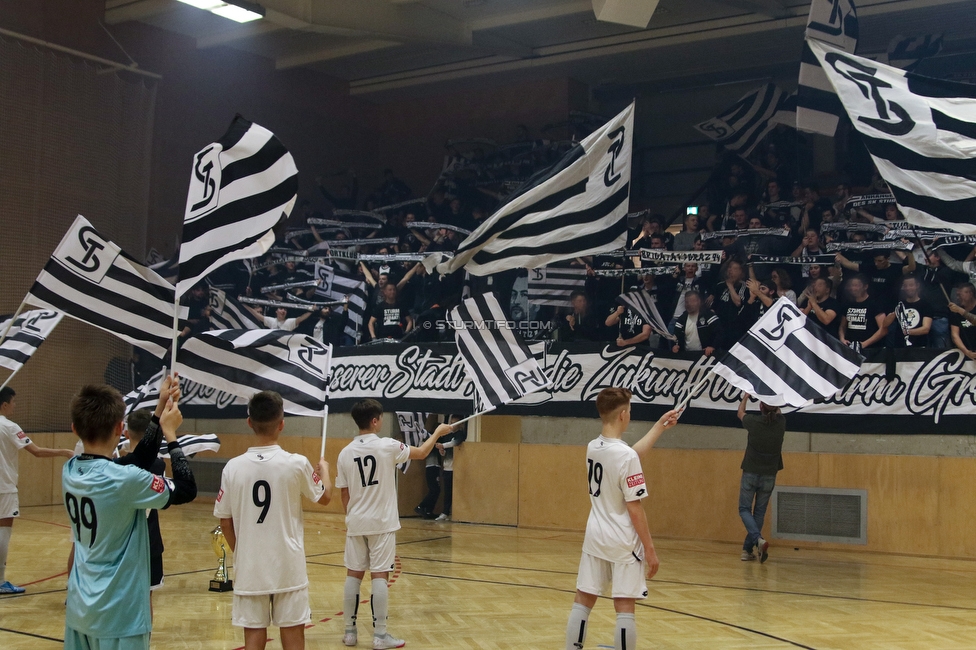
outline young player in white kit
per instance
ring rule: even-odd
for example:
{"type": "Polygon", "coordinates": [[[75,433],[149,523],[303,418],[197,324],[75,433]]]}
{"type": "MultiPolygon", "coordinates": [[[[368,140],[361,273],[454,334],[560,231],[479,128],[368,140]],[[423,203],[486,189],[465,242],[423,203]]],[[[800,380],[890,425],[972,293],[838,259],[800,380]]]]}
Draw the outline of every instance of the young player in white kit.
{"type": "Polygon", "coordinates": [[[423,459],[430,453],[439,438],[451,432],[451,425],[440,424],[421,447],[412,447],[391,438],[381,438],[376,435],[381,429],[384,408],[377,400],[367,399],[354,404],[350,413],[360,432],[340,453],[337,462],[336,487],[341,488],[341,497],[346,513],[347,534],[344,558],[347,574],[343,597],[345,630],[343,642],[346,646],[356,646],[358,639],[356,624],[361,586],[366,570],[370,570],[372,593],[371,602],[374,624],[373,649],[378,650],[403,647],[405,642],[387,633],[388,603],[388,579],[395,562],[395,531],[400,528],[395,470],[395,466],[409,459],[423,459]]]}
{"type": "Polygon", "coordinates": [[[248,424],[257,436],[257,445],[227,463],[224,469],[214,511],[234,556],[235,579],[232,618],[232,625],[244,628],[245,648],[249,650],[263,650],[267,642],[267,627],[273,624],[280,629],[282,647],[286,650],[302,650],[305,645],[305,625],[310,623],[311,613],[309,605],[301,496],[326,505],[332,499],[328,465],[323,458],[318,463],[317,474],[305,456],[284,451],[277,442],[284,425],[283,401],[278,392],[262,391],[252,396],[248,406],[248,424]]]}
{"type": "Polygon", "coordinates": [[[588,617],[598,597],[612,584],[612,596],[617,617],[615,632],[615,650],[634,650],[636,646],[635,601],[647,597],[646,581],[656,574],[659,564],[641,501],[648,493],[639,457],[648,452],[663,432],[677,423],[678,411],[668,411],[632,449],[622,438],[630,423],[630,391],[624,388],[606,388],[597,397],[596,404],[602,423],[601,435],[589,443],[587,450],[587,471],[591,508],[587,523],[577,583],[577,593],[567,626],[565,650],[578,650],[584,647],[588,617]]]}

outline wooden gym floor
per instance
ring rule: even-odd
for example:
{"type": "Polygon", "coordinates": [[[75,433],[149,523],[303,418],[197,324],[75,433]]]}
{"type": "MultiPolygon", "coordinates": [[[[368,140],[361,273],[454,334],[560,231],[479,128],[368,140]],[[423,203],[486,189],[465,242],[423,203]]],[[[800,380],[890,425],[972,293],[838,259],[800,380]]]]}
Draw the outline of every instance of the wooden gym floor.
{"type": "MultiPolygon", "coordinates": [[[[976,649],[976,563],[852,552],[798,551],[776,544],[766,565],[740,562],[736,545],[660,539],[657,544],[663,566],[637,611],[639,648],[719,650],[745,648],[886,649],[976,649]]],[[[390,631],[408,641],[407,647],[433,649],[562,649],[564,628],[573,597],[582,534],[405,520],[398,536],[399,567],[390,590],[390,631]]],[[[154,594],[155,618],[153,649],[230,649],[242,646],[242,632],[230,625],[231,595],[206,591],[216,565],[208,537],[216,522],[207,503],[197,503],[160,513],[165,545],[166,585],[154,594]]],[[[56,507],[27,507],[14,527],[6,577],[29,588],[26,595],[0,597],[0,649],[9,650],[57,648],[62,643],[66,561],[70,535],[63,509],[56,507]]],[[[340,516],[306,512],[306,542],[313,622],[307,633],[308,648],[341,648],[341,618],[343,523],[340,516]]],[[[613,612],[610,601],[600,600],[592,616],[587,648],[612,648],[613,612]]],[[[365,606],[359,647],[368,647],[371,633],[368,610],[365,606]]],[[[268,648],[281,648],[276,640],[268,648]]]]}

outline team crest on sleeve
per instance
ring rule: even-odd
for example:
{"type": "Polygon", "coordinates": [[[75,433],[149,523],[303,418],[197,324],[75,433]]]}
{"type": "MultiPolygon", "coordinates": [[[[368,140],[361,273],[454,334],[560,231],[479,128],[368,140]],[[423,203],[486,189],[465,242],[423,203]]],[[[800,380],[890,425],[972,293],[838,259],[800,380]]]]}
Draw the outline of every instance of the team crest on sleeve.
{"type": "Polygon", "coordinates": [[[632,488],[636,487],[645,483],[645,481],[643,473],[639,473],[627,477],[627,484],[628,488],[632,488]]]}
{"type": "Polygon", "coordinates": [[[224,490],[221,488],[218,492],[216,500],[217,503],[221,502],[223,494],[224,494],[224,490]]]}
{"type": "Polygon", "coordinates": [[[151,489],[155,492],[159,493],[163,493],[166,485],[165,481],[162,477],[154,475],[151,485],[151,489]]]}

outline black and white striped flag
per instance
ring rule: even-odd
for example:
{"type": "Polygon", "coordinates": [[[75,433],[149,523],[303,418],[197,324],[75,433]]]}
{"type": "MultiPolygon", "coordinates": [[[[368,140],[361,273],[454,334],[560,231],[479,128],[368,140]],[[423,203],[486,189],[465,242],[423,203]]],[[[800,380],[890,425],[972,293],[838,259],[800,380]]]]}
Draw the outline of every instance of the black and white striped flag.
{"type": "Polygon", "coordinates": [[[631,172],[634,108],[633,103],[613,119],[576,145],[555,165],[536,174],[514,193],[507,202],[461,243],[453,258],[437,265],[437,272],[445,276],[463,267],[472,275],[481,276],[516,268],[534,268],[583,255],[591,255],[624,247],[627,235],[626,215],[628,210],[631,172]]]}
{"type": "Polygon", "coordinates": [[[169,283],[175,286],[178,280],[179,270],[179,259],[178,253],[168,260],[163,260],[152,263],[146,262],[149,267],[169,283]]]}
{"type": "Polygon", "coordinates": [[[810,44],[842,101],[881,175],[887,183],[907,220],[919,226],[931,228],[948,228],[966,235],[976,235],[976,85],[930,78],[910,73],[841,51],[822,43],[810,44]]]}
{"type": "Polygon", "coordinates": [[[809,322],[804,314],[787,298],[780,298],[713,368],[714,372],[736,387],[770,405],[800,407],[809,405],[814,400],[831,396],[846,386],[859,370],[864,358],[831,336],[819,325],[809,322]]]}
{"type": "Polygon", "coordinates": [[[264,321],[259,321],[250,310],[233,297],[228,295],[222,289],[210,286],[210,318],[212,329],[218,330],[231,329],[249,330],[258,329],[265,329],[264,321]]]}
{"type": "Polygon", "coordinates": [[[329,376],[331,369],[331,346],[323,344],[306,335],[280,330],[218,330],[198,334],[189,338],[178,351],[175,369],[183,377],[231,394],[248,398],[258,391],[267,390],[278,392],[283,398],[285,412],[296,415],[321,417],[328,403],[329,376]]]}
{"type": "Polygon", "coordinates": [[[142,385],[134,389],[125,395],[123,399],[125,406],[125,414],[126,418],[132,411],[147,408],[154,410],[159,399],[161,383],[165,377],[162,369],[151,377],[142,385]]]}
{"type": "Polygon", "coordinates": [[[25,364],[55,328],[64,315],[56,311],[42,310],[32,310],[20,314],[11,325],[10,321],[11,317],[0,317],[0,333],[7,331],[6,336],[0,346],[0,366],[4,367],[16,372],[25,364]]]}
{"type": "MultiPolygon", "coordinates": [[[[720,143],[728,150],[743,156],[749,156],[755,147],[777,124],[772,121],[781,107],[786,108],[783,92],[773,84],[769,83],[748,93],[733,105],[715,117],[695,125],[696,129],[704,135],[720,143]]],[[[784,115],[777,119],[787,119],[784,115]]]]}
{"type": "Polygon", "coordinates": [[[617,303],[623,305],[637,313],[652,329],[657,334],[671,340],[676,340],[676,337],[669,332],[665,323],[657,308],[655,299],[646,289],[624,292],[616,298],[617,303]]]}
{"type": "Polygon", "coordinates": [[[942,51],[944,37],[942,33],[906,38],[900,35],[896,36],[889,45],[886,54],[879,58],[879,62],[913,73],[922,60],[936,56],[942,51]]]}
{"type": "MultiPolygon", "coordinates": [[[[176,437],[184,454],[188,457],[192,457],[197,454],[205,451],[218,452],[220,448],[220,440],[216,434],[211,433],[209,434],[188,434],[176,437]]],[[[122,452],[130,453],[132,450],[131,444],[128,438],[123,438],[116,447],[115,456],[120,456],[122,452]]],[[[164,439],[160,445],[160,449],[158,455],[159,458],[170,458],[168,444],[164,439]]]]}
{"type": "Polygon", "coordinates": [[[494,294],[488,293],[466,299],[458,306],[448,311],[447,320],[455,331],[455,339],[469,376],[472,380],[482,403],[493,408],[517,399],[522,396],[546,388],[551,383],[519,334],[507,327],[507,320],[494,294]]]}
{"type": "Polygon", "coordinates": [[[341,309],[348,309],[348,318],[345,325],[344,333],[356,341],[365,321],[367,309],[366,303],[368,298],[365,280],[346,273],[331,266],[319,262],[315,264],[314,276],[320,283],[314,295],[334,301],[345,300],[348,296],[348,304],[341,309]]]}
{"type": "Polygon", "coordinates": [[[859,35],[858,18],[853,0],[812,0],[801,59],[797,97],[796,125],[798,130],[830,136],[834,136],[840,119],[843,114],[843,107],[821,66],[819,61],[810,48],[810,44],[813,40],[829,43],[851,54],[856,51],[859,35]]]}
{"type": "Polygon", "coordinates": [[[571,294],[575,291],[585,289],[586,269],[551,267],[541,267],[529,271],[528,278],[528,302],[535,304],[562,307],[572,307],[571,294]]]}
{"type": "MultiPolygon", "coordinates": [[[[174,307],[174,287],[156,273],[127,254],[114,243],[99,234],[85,218],[79,215],[39,275],[26,298],[27,303],[54,310],[109,332],[161,358],[171,343],[174,307]]],[[[181,308],[181,316],[185,318],[185,308],[181,308]]]]}
{"type": "MultiPolygon", "coordinates": [[[[421,412],[405,412],[397,411],[396,416],[399,428],[404,437],[404,443],[412,447],[419,447],[429,438],[430,434],[425,427],[426,420],[430,414],[421,412]]],[[[408,471],[411,461],[409,459],[397,466],[404,474],[408,471]]]]}
{"type": "Polygon", "coordinates": [[[226,133],[216,142],[209,145],[194,156],[184,220],[183,233],[179,254],[179,280],[176,286],[178,296],[203,279],[209,272],[230,261],[258,257],[269,249],[276,239],[275,229],[283,228],[296,200],[298,184],[297,170],[291,155],[270,131],[237,115],[226,133]]]}

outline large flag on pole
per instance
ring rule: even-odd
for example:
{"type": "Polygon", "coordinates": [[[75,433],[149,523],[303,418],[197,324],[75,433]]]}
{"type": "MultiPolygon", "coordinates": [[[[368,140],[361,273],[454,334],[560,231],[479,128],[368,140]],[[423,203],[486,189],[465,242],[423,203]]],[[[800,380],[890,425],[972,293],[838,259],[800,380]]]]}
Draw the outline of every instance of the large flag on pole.
{"type": "Polygon", "coordinates": [[[859,370],[864,358],[831,336],[819,325],[808,321],[807,317],[787,298],[780,298],[713,368],[714,372],[728,381],[732,385],[773,406],[807,406],[816,399],[827,397],[844,388],[859,370]]]}
{"type": "Polygon", "coordinates": [[[343,272],[332,266],[317,261],[314,268],[314,277],[319,283],[314,295],[334,301],[348,300],[347,304],[340,308],[347,310],[348,316],[344,328],[344,334],[357,341],[366,319],[367,303],[368,298],[365,280],[343,272]]]}
{"type": "Polygon", "coordinates": [[[55,310],[109,332],[161,358],[171,343],[174,312],[174,287],[156,273],[127,254],[118,246],[98,233],[86,219],[79,215],[70,228],[37,278],[25,300],[29,304],[55,310]]]}
{"type": "Polygon", "coordinates": [[[555,165],[534,175],[497,211],[461,243],[453,258],[436,265],[440,274],[450,274],[462,267],[472,275],[482,276],[516,268],[534,268],[562,260],[624,248],[627,235],[626,215],[628,210],[631,172],[634,108],[633,103],[613,119],[576,145],[555,165]]]}
{"type": "Polygon", "coordinates": [[[0,366],[4,367],[16,372],[26,363],[60,322],[64,315],[56,311],[40,310],[33,310],[22,313],[7,329],[11,317],[0,318],[0,332],[7,331],[7,335],[0,346],[0,366]]]}
{"type": "Polygon", "coordinates": [[[466,299],[458,306],[448,311],[447,320],[455,331],[455,339],[467,371],[475,386],[482,404],[489,405],[493,408],[547,387],[551,383],[521,337],[507,326],[508,322],[494,294],[489,293],[466,299]]]}
{"type": "Polygon", "coordinates": [[[534,304],[565,307],[572,307],[571,296],[574,291],[582,291],[585,287],[587,271],[581,268],[544,267],[534,269],[529,272],[527,285],[528,289],[528,302],[534,304]]]}
{"type": "Polygon", "coordinates": [[[843,103],[881,175],[887,183],[907,220],[922,227],[951,229],[966,235],[976,235],[976,85],[925,77],[852,55],[822,43],[810,42],[811,47],[843,103]]]}
{"type": "Polygon", "coordinates": [[[278,392],[283,398],[285,412],[296,415],[322,417],[328,402],[329,376],[331,369],[331,346],[323,344],[306,335],[282,330],[218,330],[198,334],[189,338],[178,351],[175,369],[183,377],[225,392],[247,398],[259,391],[268,390],[278,392]]]}
{"type": "Polygon", "coordinates": [[[856,51],[859,35],[858,18],[853,0],[812,0],[802,55],[797,95],[796,126],[798,130],[831,136],[835,135],[843,107],[821,66],[819,61],[810,48],[810,43],[814,41],[826,42],[852,54],[856,51]]]}
{"type": "Polygon", "coordinates": [[[786,116],[789,96],[784,95],[782,91],[773,84],[769,83],[748,93],[719,115],[694,126],[702,134],[720,143],[726,149],[745,157],[750,155],[758,143],[779,123],[790,123],[786,116]],[[784,112],[780,116],[781,106],[784,112]]]}
{"type": "Polygon", "coordinates": [[[276,240],[275,229],[284,226],[297,197],[298,173],[291,155],[272,132],[237,115],[226,133],[216,142],[209,145],[194,156],[184,220],[182,243],[179,252],[179,279],[177,283],[177,296],[181,295],[211,271],[230,261],[253,258],[264,254],[276,240]]]}

